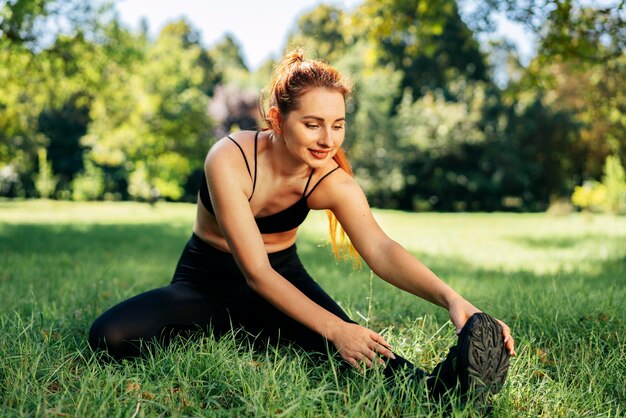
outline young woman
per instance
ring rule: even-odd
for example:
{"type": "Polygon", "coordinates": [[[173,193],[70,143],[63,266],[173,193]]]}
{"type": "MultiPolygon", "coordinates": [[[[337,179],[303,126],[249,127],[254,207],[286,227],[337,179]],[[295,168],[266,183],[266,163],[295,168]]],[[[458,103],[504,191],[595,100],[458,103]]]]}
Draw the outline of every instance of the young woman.
{"type": "Polygon", "coordinates": [[[277,69],[270,95],[270,106],[265,118],[269,128],[260,132],[242,131],[219,140],[208,152],[192,236],[186,244],[170,285],[138,295],[111,308],[96,320],[90,331],[89,342],[94,349],[103,349],[116,359],[140,355],[140,341],[155,339],[165,344],[170,336],[201,327],[218,335],[233,328],[242,328],[261,342],[287,340],[309,350],[324,353],[333,346],[343,360],[356,367],[384,363],[386,375],[400,369],[411,370],[415,376],[427,375],[393,352],[389,344],[381,335],[352,321],[337,304],[305,271],[296,251],[296,231],[311,209],[328,210],[332,230],[331,239],[336,250],[336,232],[348,234],[352,246],[378,276],[399,288],[447,309],[459,333],[459,342],[428,379],[428,386],[433,393],[441,393],[459,383],[464,393],[476,384],[493,391],[505,380],[509,355],[514,355],[514,341],[507,325],[484,314],[438,278],[426,267],[382,231],[372,215],[365,196],[351,174],[351,169],[341,148],[346,129],[345,100],[350,88],[339,72],[323,62],[304,60],[300,50],[287,54],[277,69]]]}

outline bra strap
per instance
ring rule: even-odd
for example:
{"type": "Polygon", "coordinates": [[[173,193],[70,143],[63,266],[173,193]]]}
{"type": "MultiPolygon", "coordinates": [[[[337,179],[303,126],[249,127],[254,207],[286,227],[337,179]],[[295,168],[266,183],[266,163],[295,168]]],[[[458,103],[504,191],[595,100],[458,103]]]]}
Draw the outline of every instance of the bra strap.
{"type": "Polygon", "coordinates": [[[253,180],[253,187],[252,192],[248,200],[251,200],[255,190],[257,179],[257,148],[258,150],[257,142],[260,131],[257,131],[255,135],[254,144],[254,176],[253,176],[248,162],[245,154],[241,146],[229,135],[226,135],[240,150],[245,162],[247,170],[250,176],[253,180]]]}
{"type": "Polygon", "coordinates": [[[314,169],[311,169],[311,171],[306,183],[305,187],[302,194],[303,197],[306,197],[306,192],[308,188],[314,172],[314,169]]]}
{"type": "MultiPolygon", "coordinates": [[[[229,135],[226,136],[240,149],[238,150],[240,150],[245,162],[247,170],[251,178],[252,178],[252,174],[246,157],[244,152],[241,146],[229,135]]],[[[256,169],[255,172],[256,174],[256,169]]]]}
{"type": "Polygon", "coordinates": [[[258,167],[257,160],[258,139],[258,138],[260,131],[257,131],[255,135],[254,144],[254,170],[253,187],[252,192],[249,199],[250,201],[254,193],[257,181],[257,165],[258,167]]]}
{"type": "MultiPolygon", "coordinates": [[[[327,177],[335,171],[341,167],[338,166],[320,178],[317,182],[309,192],[309,193],[305,195],[305,198],[308,198],[313,192],[318,185],[327,177]]],[[[308,187],[308,182],[307,185],[308,187]]]]}

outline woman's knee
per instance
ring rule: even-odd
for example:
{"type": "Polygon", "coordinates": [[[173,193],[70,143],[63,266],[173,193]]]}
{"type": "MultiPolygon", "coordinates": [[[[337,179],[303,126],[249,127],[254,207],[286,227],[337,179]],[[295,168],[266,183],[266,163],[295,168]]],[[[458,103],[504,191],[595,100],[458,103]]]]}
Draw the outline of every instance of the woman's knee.
{"type": "Polygon", "coordinates": [[[122,324],[105,319],[102,315],[93,323],[90,329],[88,342],[93,351],[102,351],[107,353],[112,357],[117,360],[127,357],[134,357],[139,355],[139,350],[137,340],[133,341],[133,336],[128,335],[122,324]]]}

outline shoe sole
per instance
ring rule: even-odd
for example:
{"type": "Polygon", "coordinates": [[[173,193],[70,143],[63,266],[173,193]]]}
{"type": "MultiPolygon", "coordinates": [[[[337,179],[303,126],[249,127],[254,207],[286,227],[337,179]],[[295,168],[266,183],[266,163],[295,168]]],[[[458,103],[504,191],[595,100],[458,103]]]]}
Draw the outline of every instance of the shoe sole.
{"type": "Polygon", "coordinates": [[[459,335],[458,356],[458,366],[461,394],[465,401],[469,397],[473,398],[475,403],[480,406],[486,404],[488,396],[500,391],[506,378],[509,367],[509,354],[505,346],[502,334],[502,328],[495,319],[485,313],[477,313],[471,317],[459,335]]]}

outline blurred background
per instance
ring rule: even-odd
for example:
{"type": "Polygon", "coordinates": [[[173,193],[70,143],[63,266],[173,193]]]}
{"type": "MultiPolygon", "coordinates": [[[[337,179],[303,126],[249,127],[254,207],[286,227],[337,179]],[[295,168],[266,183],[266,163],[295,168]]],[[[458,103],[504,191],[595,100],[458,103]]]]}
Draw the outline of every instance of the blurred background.
{"type": "Polygon", "coordinates": [[[261,128],[258,109],[259,94],[271,81],[272,69],[284,51],[303,45],[309,57],[323,58],[349,75],[356,87],[348,104],[346,149],[358,179],[373,206],[411,211],[549,211],[561,213],[579,210],[626,214],[626,53],[625,1],[541,0],[356,0],[326,3],[318,1],[264,3],[231,1],[228,6],[207,1],[199,14],[163,12],[158,2],[78,0],[0,0],[0,198],[47,198],[65,200],[196,201],[205,153],[214,141],[232,130],[261,128]],[[227,29],[216,35],[200,27],[211,17],[227,22],[227,29]],[[254,40],[269,47],[266,51],[250,43],[254,40]]]}

